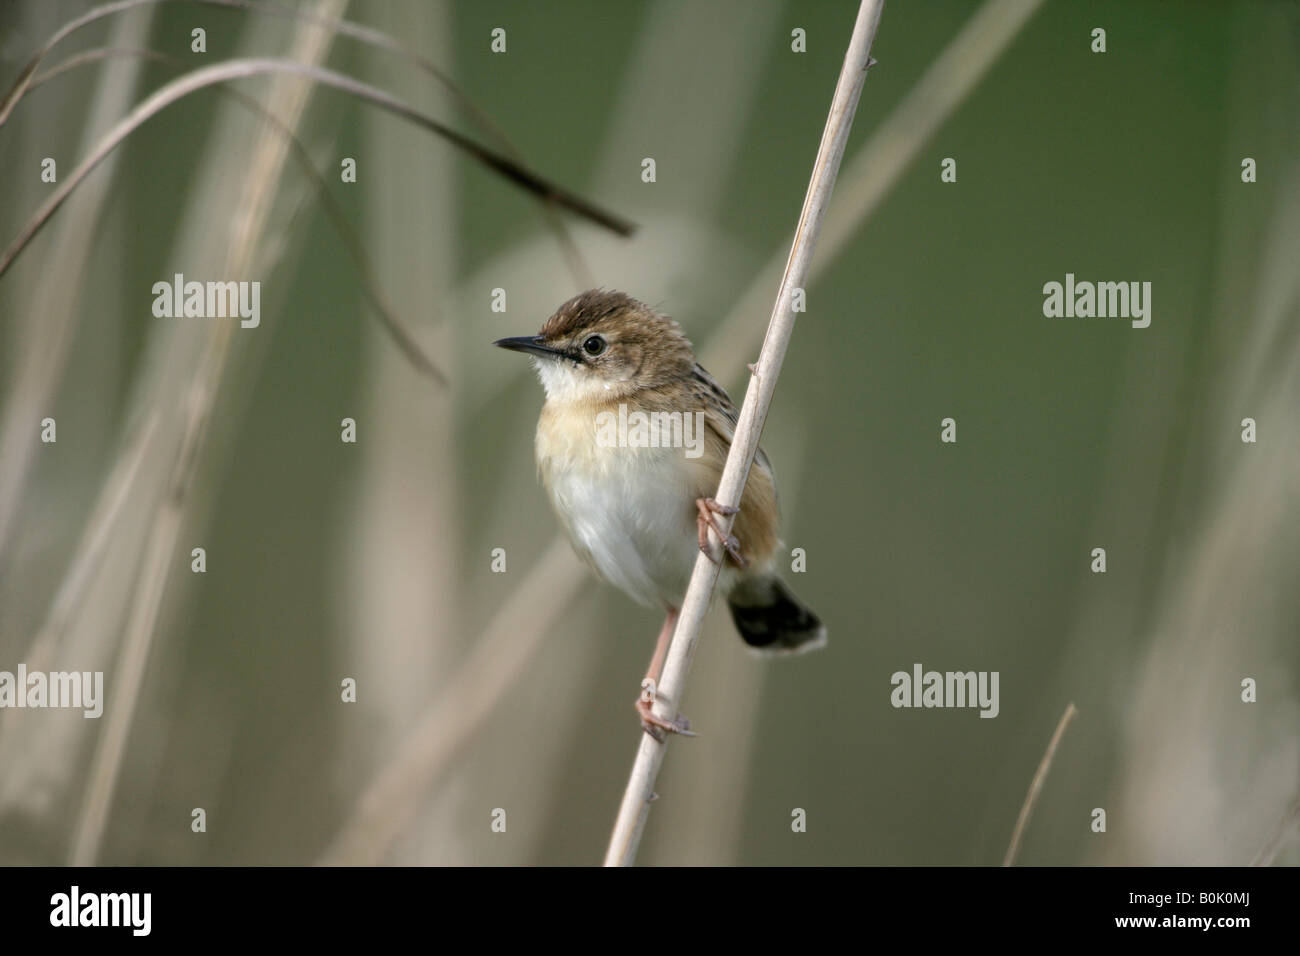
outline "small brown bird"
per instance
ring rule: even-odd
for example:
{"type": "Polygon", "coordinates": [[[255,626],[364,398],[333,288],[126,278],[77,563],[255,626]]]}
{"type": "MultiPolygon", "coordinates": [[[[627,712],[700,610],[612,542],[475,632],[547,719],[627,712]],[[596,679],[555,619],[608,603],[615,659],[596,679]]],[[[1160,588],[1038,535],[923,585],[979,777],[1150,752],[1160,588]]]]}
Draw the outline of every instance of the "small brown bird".
{"type": "MultiPolygon", "coordinates": [[[[577,554],[601,577],[641,603],[666,607],[667,615],[636,707],[649,733],[690,732],[685,718],[663,721],[651,711],[667,648],[699,548],[709,554],[708,526],[721,534],[714,515],[726,513],[714,499],[739,415],[728,395],[696,361],[692,348],[677,323],[623,293],[590,290],[562,304],[535,336],[500,339],[494,345],[531,355],[547,396],[536,432],[536,454],[540,475],[556,512],[577,554]]],[[[775,478],[765,452],[757,451],[726,547],[717,588],[728,602],[735,625],[748,646],[772,654],[800,652],[824,645],[827,633],[817,616],[794,596],[776,573],[779,515],[775,478]]]]}

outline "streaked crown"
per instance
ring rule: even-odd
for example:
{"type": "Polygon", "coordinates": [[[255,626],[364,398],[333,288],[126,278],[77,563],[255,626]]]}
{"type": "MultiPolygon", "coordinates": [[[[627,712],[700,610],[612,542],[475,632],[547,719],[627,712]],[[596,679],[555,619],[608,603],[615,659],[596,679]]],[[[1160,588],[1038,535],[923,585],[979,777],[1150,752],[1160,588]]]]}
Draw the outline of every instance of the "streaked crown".
{"type": "Polygon", "coordinates": [[[545,322],[537,336],[499,340],[498,346],[532,355],[549,398],[561,400],[605,399],[689,379],[695,362],[692,346],[677,323],[630,296],[618,291],[588,290],[563,303],[545,322]]]}

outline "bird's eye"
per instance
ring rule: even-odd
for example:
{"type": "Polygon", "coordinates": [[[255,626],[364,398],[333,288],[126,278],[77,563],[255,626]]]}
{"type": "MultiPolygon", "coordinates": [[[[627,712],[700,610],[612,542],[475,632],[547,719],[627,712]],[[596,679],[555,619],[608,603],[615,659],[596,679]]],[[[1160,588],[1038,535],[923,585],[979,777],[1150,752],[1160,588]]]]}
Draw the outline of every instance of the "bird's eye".
{"type": "Polygon", "coordinates": [[[600,335],[592,335],[586,339],[583,345],[583,349],[588,355],[595,356],[599,355],[606,349],[606,341],[600,335]]]}

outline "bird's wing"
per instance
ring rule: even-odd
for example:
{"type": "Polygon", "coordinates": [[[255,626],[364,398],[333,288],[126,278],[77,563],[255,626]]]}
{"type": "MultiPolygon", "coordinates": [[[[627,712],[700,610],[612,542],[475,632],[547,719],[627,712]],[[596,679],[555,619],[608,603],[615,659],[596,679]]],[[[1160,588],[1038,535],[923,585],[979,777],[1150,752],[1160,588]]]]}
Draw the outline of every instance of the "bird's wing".
{"type": "MultiPolygon", "coordinates": [[[[738,421],[738,412],[727,393],[701,365],[694,365],[694,395],[704,407],[706,414],[706,420],[719,434],[729,448],[734,436],[738,421]]],[[[765,470],[769,475],[773,474],[772,465],[761,445],[756,452],[755,463],[765,470]]]]}

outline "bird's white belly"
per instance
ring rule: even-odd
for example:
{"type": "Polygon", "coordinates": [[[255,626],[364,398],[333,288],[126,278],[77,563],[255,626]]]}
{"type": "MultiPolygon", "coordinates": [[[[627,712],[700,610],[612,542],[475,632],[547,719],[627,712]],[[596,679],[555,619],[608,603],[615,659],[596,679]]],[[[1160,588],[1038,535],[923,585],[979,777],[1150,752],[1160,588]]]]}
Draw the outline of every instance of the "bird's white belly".
{"type": "Polygon", "coordinates": [[[680,605],[698,549],[693,494],[679,449],[604,449],[581,467],[570,467],[553,461],[542,465],[551,499],[575,548],[602,577],[642,603],[680,605]]]}

